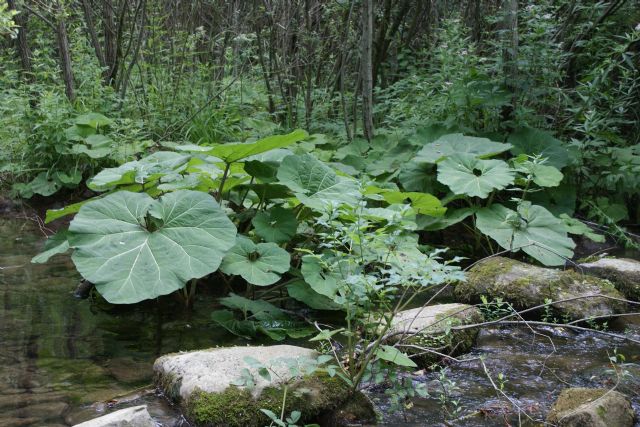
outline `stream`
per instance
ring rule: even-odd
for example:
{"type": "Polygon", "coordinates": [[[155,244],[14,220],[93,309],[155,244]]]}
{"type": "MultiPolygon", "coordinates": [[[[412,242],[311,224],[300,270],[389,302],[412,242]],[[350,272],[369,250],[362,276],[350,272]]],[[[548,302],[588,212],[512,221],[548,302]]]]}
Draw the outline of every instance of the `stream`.
{"type": "MultiPolygon", "coordinates": [[[[174,407],[151,389],[153,361],[160,355],[172,352],[247,343],[210,324],[208,317],[214,306],[213,298],[202,291],[190,312],[169,297],[121,308],[75,298],[73,293],[80,278],[68,256],[57,256],[44,265],[31,264],[30,259],[42,248],[43,234],[35,223],[28,219],[0,219],[0,427],[36,426],[69,426],[127,406],[147,404],[151,414],[161,426],[188,426],[174,407]]],[[[616,387],[632,399],[636,412],[640,415],[640,346],[626,343],[595,333],[579,333],[559,328],[538,328],[535,333],[526,327],[482,329],[473,353],[465,356],[474,360],[446,367],[443,372],[424,372],[414,379],[426,383],[431,397],[415,400],[413,407],[404,413],[390,414],[387,399],[382,390],[370,390],[369,395],[385,416],[379,425],[396,426],[431,426],[440,425],[485,426],[532,425],[542,420],[562,388],[570,386],[616,387]],[[614,372],[608,358],[616,352],[626,357],[614,372]],[[494,390],[487,373],[502,390],[509,399],[494,390]],[[502,382],[497,379],[500,372],[505,376],[502,382]]],[[[609,327],[640,338],[640,318],[636,316],[610,322],[609,327]]]]}

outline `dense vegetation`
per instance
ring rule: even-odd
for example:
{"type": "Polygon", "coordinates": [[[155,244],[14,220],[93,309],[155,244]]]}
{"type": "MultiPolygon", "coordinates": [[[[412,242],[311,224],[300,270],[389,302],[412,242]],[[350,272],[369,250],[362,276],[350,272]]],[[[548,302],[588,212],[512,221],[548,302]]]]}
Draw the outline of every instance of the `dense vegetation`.
{"type": "Polygon", "coordinates": [[[638,246],[628,228],[640,222],[640,11],[636,1],[518,1],[322,0],[151,2],[144,0],[66,1],[9,0],[0,4],[0,91],[0,186],[15,199],[68,199],[66,208],[48,210],[47,223],[73,215],[70,225],[49,238],[36,263],[70,250],[77,269],[110,304],[130,304],[176,292],[189,304],[199,282],[225,286],[224,309],[212,312],[212,322],[248,339],[264,334],[274,340],[311,336],[324,343],[343,342],[346,355],[328,368],[355,389],[364,381],[391,381],[398,401],[421,392],[406,385],[390,366],[415,367],[404,352],[383,342],[394,316],[443,284],[461,279],[460,256],[477,258],[507,250],[548,266],[560,266],[574,256],[574,235],[638,246]],[[343,312],[343,328],[324,329],[290,307],[343,312]]]}

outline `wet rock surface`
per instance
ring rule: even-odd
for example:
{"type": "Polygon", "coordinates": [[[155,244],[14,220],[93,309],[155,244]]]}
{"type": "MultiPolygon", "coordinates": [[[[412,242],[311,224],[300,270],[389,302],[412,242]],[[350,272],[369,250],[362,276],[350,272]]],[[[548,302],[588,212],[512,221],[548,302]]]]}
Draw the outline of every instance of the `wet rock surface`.
{"type": "MultiPolygon", "coordinates": [[[[317,358],[318,353],[310,349],[287,345],[217,348],[162,356],[154,364],[157,385],[168,397],[180,404],[188,419],[197,425],[259,426],[270,423],[260,410],[265,408],[278,414],[284,401],[285,384],[287,391],[285,414],[294,410],[301,411],[305,420],[315,420],[332,418],[351,401],[352,397],[345,382],[339,378],[315,373],[304,375],[304,366],[309,364],[309,360],[317,358]],[[270,373],[270,381],[259,375],[247,358],[251,358],[266,367],[270,373]],[[246,370],[252,373],[255,383],[253,387],[238,386],[238,381],[242,379],[246,370]]],[[[370,419],[374,413],[370,409],[365,411],[370,419]]]]}
{"type": "MultiPolygon", "coordinates": [[[[464,353],[470,350],[474,343],[479,329],[451,330],[451,326],[460,326],[481,322],[483,317],[478,308],[465,304],[451,303],[449,304],[440,304],[407,310],[398,313],[394,318],[388,333],[395,334],[388,340],[393,343],[402,340],[408,344],[433,349],[437,349],[438,353],[452,356],[464,353]]],[[[437,354],[409,348],[407,352],[415,354],[424,353],[413,358],[420,366],[426,367],[444,357],[437,354]]]]}
{"type": "Polygon", "coordinates": [[[97,418],[75,425],[75,427],[157,427],[157,425],[150,415],[145,405],[141,405],[120,410],[101,417],[97,418]]]}
{"type": "Polygon", "coordinates": [[[547,299],[555,301],[566,300],[553,304],[553,308],[559,315],[573,320],[601,316],[608,316],[627,311],[626,303],[598,296],[600,295],[619,299],[625,298],[609,281],[575,272],[540,267],[501,257],[492,257],[479,262],[468,272],[467,281],[456,285],[454,292],[456,297],[463,302],[480,302],[482,296],[486,296],[490,299],[499,298],[511,304],[518,309],[530,308],[544,304],[547,299]]]}
{"type": "Polygon", "coordinates": [[[640,301],[640,261],[624,258],[600,258],[579,264],[578,270],[602,278],[610,280],[616,287],[616,288],[628,298],[635,301],[640,301]]]}
{"type": "Polygon", "coordinates": [[[576,388],[570,388],[562,391],[547,416],[547,422],[558,427],[633,427],[635,415],[628,398],[623,394],[616,391],[604,389],[576,388]]]}

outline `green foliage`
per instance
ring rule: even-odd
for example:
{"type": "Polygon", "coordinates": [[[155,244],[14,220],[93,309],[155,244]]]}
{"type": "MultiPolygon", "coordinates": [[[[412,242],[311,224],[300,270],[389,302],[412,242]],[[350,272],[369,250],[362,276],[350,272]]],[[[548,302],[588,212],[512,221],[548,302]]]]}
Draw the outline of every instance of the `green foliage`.
{"type": "Polygon", "coordinates": [[[233,245],[236,232],[235,227],[212,198],[204,193],[183,190],[168,194],[156,200],[145,194],[120,191],[84,205],[72,221],[69,230],[69,246],[74,249],[72,260],[85,279],[96,285],[96,289],[110,302],[128,304],[170,293],[183,287],[188,280],[202,277],[216,270],[220,264],[224,255],[233,245]]]}
{"type": "Polygon", "coordinates": [[[546,265],[564,265],[566,260],[572,256],[575,244],[567,235],[567,228],[564,223],[541,206],[532,205],[527,202],[519,204],[517,211],[511,210],[500,204],[495,204],[490,207],[480,209],[477,213],[477,219],[476,224],[479,230],[493,239],[503,248],[514,251],[522,250],[539,261],[546,265]]]}
{"type": "Polygon", "coordinates": [[[220,267],[221,271],[230,275],[239,275],[249,283],[258,286],[268,286],[278,281],[281,274],[289,271],[290,256],[287,251],[279,247],[274,243],[261,243],[255,244],[249,239],[242,237],[238,237],[235,246],[231,248],[224,258],[220,267]]]}

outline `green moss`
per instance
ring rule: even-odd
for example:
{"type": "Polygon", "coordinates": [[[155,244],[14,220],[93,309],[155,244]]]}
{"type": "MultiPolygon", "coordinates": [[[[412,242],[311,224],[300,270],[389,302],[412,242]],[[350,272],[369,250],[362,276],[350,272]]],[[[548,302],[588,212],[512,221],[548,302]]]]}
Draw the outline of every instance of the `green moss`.
{"type": "MultiPolygon", "coordinates": [[[[284,396],[284,387],[266,387],[256,400],[249,390],[231,386],[221,393],[208,393],[200,391],[194,393],[184,405],[187,417],[199,426],[258,426],[269,425],[269,420],[259,409],[267,409],[277,414],[281,413],[284,396]]],[[[303,421],[314,421],[342,408],[345,403],[349,402],[354,398],[349,387],[340,378],[317,374],[306,378],[290,386],[287,391],[285,410],[286,415],[295,410],[302,412],[303,421]]],[[[367,402],[369,407],[359,410],[364,413],[372,413],[371,405],[367,402]]]]}

